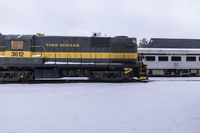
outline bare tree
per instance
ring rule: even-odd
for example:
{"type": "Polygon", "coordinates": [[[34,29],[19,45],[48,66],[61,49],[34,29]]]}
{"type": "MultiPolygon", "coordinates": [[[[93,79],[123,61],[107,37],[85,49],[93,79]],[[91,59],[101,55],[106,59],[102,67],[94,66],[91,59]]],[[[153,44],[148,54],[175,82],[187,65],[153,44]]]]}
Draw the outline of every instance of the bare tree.
{"type": "Polygon", "coordinates": [[[147,47],[149,43],[149,41],[145,38],[143,38],[139,43],[139,47],[143,48],[141,47],[147,47]]]}

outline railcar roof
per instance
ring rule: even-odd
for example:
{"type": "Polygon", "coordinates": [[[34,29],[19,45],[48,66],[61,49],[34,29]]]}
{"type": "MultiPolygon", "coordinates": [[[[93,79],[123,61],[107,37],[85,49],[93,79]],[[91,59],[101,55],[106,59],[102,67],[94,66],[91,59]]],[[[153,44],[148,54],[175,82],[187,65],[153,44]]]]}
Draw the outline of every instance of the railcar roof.
{"type": "Polygon", "coordinates": [[[200,48],[194,49],[189,49],[183,48],[185,49],[171,48],[138,48],[138,52],[141,53],[158,53],[156,54],[163,53],[194,53],[192,54],[196,53],[194,54],[200,54],[200,48]]]}
{"type": "Polygon", "coordinates": [[[188,48],[200,48],[200,39],[182,39],[166,38],[151,38],[149,43],[145,46],[143,47],[154,48],[176,48],[180,49],[181,47],[181,49],[188,48]]]}

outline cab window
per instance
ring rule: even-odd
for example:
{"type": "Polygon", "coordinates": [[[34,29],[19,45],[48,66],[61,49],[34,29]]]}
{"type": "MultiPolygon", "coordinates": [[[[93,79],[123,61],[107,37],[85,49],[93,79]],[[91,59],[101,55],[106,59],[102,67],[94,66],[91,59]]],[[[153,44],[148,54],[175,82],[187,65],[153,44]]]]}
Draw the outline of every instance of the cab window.
{"type": "Polygon", "coordinates": [[[23,50],[23,41],[12,41],[11,44],[11,50],[23,50]]]}

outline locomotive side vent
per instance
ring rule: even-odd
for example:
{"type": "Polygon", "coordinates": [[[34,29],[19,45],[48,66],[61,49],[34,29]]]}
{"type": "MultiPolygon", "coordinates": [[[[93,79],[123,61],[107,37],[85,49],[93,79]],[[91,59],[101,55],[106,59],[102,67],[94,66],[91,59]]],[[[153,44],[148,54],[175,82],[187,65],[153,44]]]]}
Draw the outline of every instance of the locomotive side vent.
{"type": "Polygon", "coordinates": [[[92,37],[91,40],[91,46],[94,47],[110,47],[110,42],[111,44],[110,39],[111,38],[106,38],[102,37],[98,38],[96,37],[92,37]]]}

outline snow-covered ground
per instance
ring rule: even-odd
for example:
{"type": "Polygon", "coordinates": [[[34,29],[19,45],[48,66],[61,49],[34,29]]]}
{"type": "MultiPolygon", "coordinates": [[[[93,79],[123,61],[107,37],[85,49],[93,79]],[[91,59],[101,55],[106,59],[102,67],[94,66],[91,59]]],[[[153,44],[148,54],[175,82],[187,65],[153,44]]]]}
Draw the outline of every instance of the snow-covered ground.
{"type": "Polygon", "coordinates": [[[200,78],[151,78],[152,82],[144,83],[76,83],[54,84],[0,84],[0,133],[200,133],[200,78]]]}

